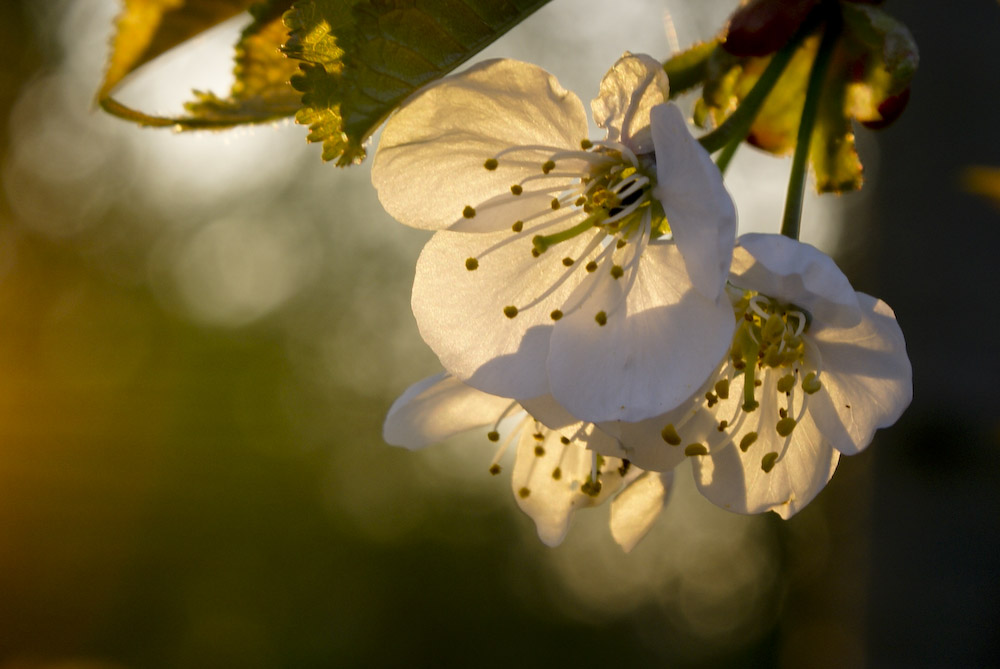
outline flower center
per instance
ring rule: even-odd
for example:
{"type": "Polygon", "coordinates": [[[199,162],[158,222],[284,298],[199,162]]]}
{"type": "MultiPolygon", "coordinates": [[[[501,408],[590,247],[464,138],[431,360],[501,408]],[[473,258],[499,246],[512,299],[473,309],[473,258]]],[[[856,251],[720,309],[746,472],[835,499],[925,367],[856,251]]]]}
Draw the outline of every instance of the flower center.
{"type": "MultiPolygon", "coordinates": [[[[556,481],[563,481],[566,485],[584,495],[596,497],[603,487],[602,480],[607,464],[604,457],[591,450],[591,468],[585,479],[576,480],[574,473],[564,471],[563,464],[570,448],[584,448],[589,432],[595,429],[593,425],[582,424],[572,435],[560,434],[547,428],[522,409],[517,417],[519,405],[514,401],[498,417],[486,436],[491,442],[501,442],[491,462],[489,469],[490,475],[497,475],[502,471],[499,462],[511,443],[516,440],[531,439],[534,457],[526,480],[531,480],[536,467],[543,466],[552,467],[547,476],[556,481]],[[501,421],[509,417],[516,421],[502,441],[499,430],[501,421]],[[543,461],[547,454],[553,457],[543,461]]],[[[523,485],[516,493],[524,499],[531,495],[531,488],[523,485]]],[[[626,459],[618,468],[619,475],[624,477],[631,465],[626,459]]]]}
{"type": "MultiPolygon", "coordinates": [[[[761,458],[761,469],[769,473],[781,458],[798,423],[806,411],[809,397],[822,389],[819,353],[807,343],[811,317],[807,311],[753,291],[745,291],[730,285],[726,287],[732,301],[737,325],[729,352],[712,386],[697,403],[711,409],[717,405],[730,407],[731,413],[718,421],[717,430],[723,439],[713,446],[713,450],[734,441],[745,454],[762,435],[746,427],[749,417],[760,409],[757,429],[774,431],[765,442],[769,444],[784,443],[784,447],[766,452],[761,458]],[[730,399],[730,384],[742,376],[742,397],[730,399]]],[[[682,446],[685,423],[697,414],[692,411],[682,423],[665,425],[661,434],[664,441],[673,446],[682,446]]],[[[689,456],[708,455],[709,449],[699,442],[685,445],[685,454],[689,456]]]]}
{"type": "MultiPolygon", "coordinates": [[[[626,145],[609,141],[594,142],[584,139],[578,151],[532,145],[509,147],[485,161],[484,168],[493,172],[508,163],[521,167],[534,160],[538,170],[511,185],[509,198],[534,198],[548,204],[512,224],[512,242],[530,240],[529,251],[534,258],[539,258],[554,247],[577,238],[590,237],[589,241],[560,259],[559,276],[526,303],[506,305],[502,312],[509,320],[542,302],[581,267],[590,275],[602,268],[617,280],[636,268],[641,250],[649,239],[670,233],[662,207],[651,194],[655,183],[655,166],[652,155],[636,156],[626,145]],[[635,243],[636,249],[622,250],[635,243]]],[[[552,320],[560,320],[578,305],[560,305],[549,314],[552,320]]],[[[478,270],[488,251],[465,260],[466,270],[478,270]]],[[[600,327],[606,324],[613,309],[596,313],[594,319],[600,327]]],[[[467,218],[475,218],[476,210],[468,205],[462,213],[467,218]]],[[[633,270],[627,280],[631,284],[635,274],[633,270]]]]}

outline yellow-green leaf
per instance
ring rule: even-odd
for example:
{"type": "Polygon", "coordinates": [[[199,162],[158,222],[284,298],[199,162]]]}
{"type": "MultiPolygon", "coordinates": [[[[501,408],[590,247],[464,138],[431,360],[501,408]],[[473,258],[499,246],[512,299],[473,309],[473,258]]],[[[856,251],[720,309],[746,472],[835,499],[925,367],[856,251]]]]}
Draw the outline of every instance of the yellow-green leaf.
{"type": "Polygon", "coordinates": [[[125,7],[119,18],[106,77],[98,93],[98,101],[105,110],[115,115],[142,125],[175,127],[181,129],[230,127],[234,125],[267,121],[293,114],[299,106],[299,95],[288,82],[297,65],[285,57],[279,49],[287,36],[280,16],[292,4],[290,0],[126,0],[125,7]],[[189,114],[176,117],[165,117],[150,115],[122,104],[111,95],[125,76],[156,57],[217,24],[248,9],[253,13],[253,21],[243,32],[236,46],[235,82],[227,98],[221,98],[211,93],[194,91],[195,100],[186,105],[189,114]]]}
{"type": "Polygon", "coordinates": [[[309,141],[323,142],[323,158],[343,166],[361,161],[365,155],[363,144],[387,116],[418,88],[443,76],[496,39],[549,0],[297,0],[286,18],[291,34],[285,53],[304,62],[303,71],[292,83],[303,92],[303,108],[296,116],[297,121],[310,127],[309,141]]]}

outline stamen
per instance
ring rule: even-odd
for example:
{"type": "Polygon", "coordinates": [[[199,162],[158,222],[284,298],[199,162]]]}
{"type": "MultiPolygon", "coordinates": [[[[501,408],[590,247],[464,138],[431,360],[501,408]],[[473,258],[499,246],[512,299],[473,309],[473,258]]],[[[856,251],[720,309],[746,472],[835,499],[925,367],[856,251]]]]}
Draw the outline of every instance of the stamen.
{"type": "Polygon", "coordinates": [[[516,306],[510,305],[511,306],[506,306],[503,310],[504,315],[510,319],[512,319],[516,317],[518,313],[518,310],[516,306]]]}
{"type": "Polygon", "coordinates": [[[757,440],[758,436],[757,432],[751,431],[744,435],[739,444],[740,450],[745,453],[756,440],[757,440]]]}
{"type": "Polygon", "coordinates": [[[714,389],[716,394],[720,400],[727,400],[729,396],[729,382],[728,378],[723,378],[716,382],[714,389]]]}
{"type": "Polygon", "coordinates": [[[700,456],[708,454],[708,450],[706,446],[700,443],[694,443],[685,447],[684,452],[685,456],[700,456]]]}
{"type": "Polygon", "coordinates": [[[822,384],[815,372],[811,372],[806,375],[802,382],[803,391],[808,394],[813,394],[817,392],[822,388],[822,384]]]}
{"type": "Polygon", "coordinates": [[[612,266],[610,273],[613,278],[617,279],[621,278],[624,274],[624,269],[619,265],[616,264],[612,266]]]}
{"type": "Polygon", "coordinates": [[[484,166],[486,170],[492,171],[497,169],[498,163],[497,159],[493,158],[490,158],[485,161],[484,166]]]}
{"type": "Polygon", "coordinates": [[[786,416],[779,420],[776,426],[776,431],[780,436],[785,437],[789,436],[793,431],[796,426],[796,422],[794,418],[786,416]]]}
{"type": "Polygon", "coordinates": [[[537,235],[532,239],[532,243],[535,249],[542,253],[546,251],[551,246],[573,238],[594,227],[600,223],[607,214],[602,210],[592,214],[572,227],[550,235],[537,235]]]}
{"type": "Polygon", "coordinates": [[[554,309],[550,314],[550,318],[554,321],[560,320],[563,316],[563,312],[558,309],[554,309]]]}
{"type": "Polygon", "coordinates": [[[523,187],[519,184],[513,184],[510,188],[511,193],[516,196],[522,195],[523,191],[523,187]]]}
{"type": "Polygon", "coordinates": [[[681,441],[682,441],[674,425],[672,423],[668,424],[662,429],[661,434],[662,439],[668,444],[674,446],[680,445],[681,441]]]}

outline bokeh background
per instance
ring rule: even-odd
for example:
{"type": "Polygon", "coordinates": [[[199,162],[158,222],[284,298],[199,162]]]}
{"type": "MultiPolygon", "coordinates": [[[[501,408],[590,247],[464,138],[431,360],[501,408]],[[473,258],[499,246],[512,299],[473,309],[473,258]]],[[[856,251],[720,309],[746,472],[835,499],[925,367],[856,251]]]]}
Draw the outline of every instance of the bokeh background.
{"type": "MultiPolygon", "coordinates": [[[[869,178],[863,193],[807,203],[805,238],[835,254],[858,289],[880,296],[896,309],[914,365],[915,401],[897,427],[879,433],[871,450],[843,462],[830,487],[793,520],[728,515],[700,498],[684,475],[654,532],[629,555],[622,554],[607,532],[607,508],[580,512],[564,546],[545,548],[511,498],[508,481],[486,474],[493,448],[481,438],[461,439],[414,454],[389,447],[380,438],[381,421],[394,396],[438,366],[418,337],[407,303],[414,262],[427,234],[398,225],[381,212],[365,166],[343,170],[325,164],[292,122],[213,135],[141,130],[93,109],[117,3],[112,0],[5,0],[0,6],[0,606],[1,669],[160,667],[570,666],[986,667],[1000,664],[1000,434],[996,250],[1000,244],[1000,208],[962,190],[961,174],[968,165],[1000,165],[1000,68],[992,42],[1000,32],[1000,6],[993,2],[887,4],[915,33],[923,56],[909,111],[887,131],[858,133],[869,178]]],[[[665,56],[713,33],[735,5],[733,0],[632,0],[627,3],[555,0],[482,54],[537,61],[588,101],[607,67],[626,49],[665,56]]],[[[151,111],[176,112],[190,87],[226,90],[236,24],[229,24],[145,69],[126,88],[122,97],[151,111]]],[[[741,149],[729,177],[744,229],[777,230],[789,163],[741,149]]]]}

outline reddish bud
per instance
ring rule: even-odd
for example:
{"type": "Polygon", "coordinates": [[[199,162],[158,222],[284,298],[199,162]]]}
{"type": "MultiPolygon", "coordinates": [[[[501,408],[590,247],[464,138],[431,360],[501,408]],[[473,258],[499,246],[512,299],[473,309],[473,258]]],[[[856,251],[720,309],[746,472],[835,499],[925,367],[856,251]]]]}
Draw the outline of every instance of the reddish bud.
{"type": "Polygon", "coordinates": [[[888,97],[879,104],[878,111],[881,118],[862,122],[865,127],[875,130],[881,129],[893,123],[902,113],[905,109],[908,103],[910,95],[910,88],[908,87],[897,95],[888,97]]]}
{"type": "Polygon", "coordinates": [[[723,44],[724,49],[735,56],[746,57],[764,56],[775,52],[787,43],[795,33],[812,10],[819,4],[821,0],[750,0],[750,2],[736,10],[730,20],[726,40],[723,44]]]}

